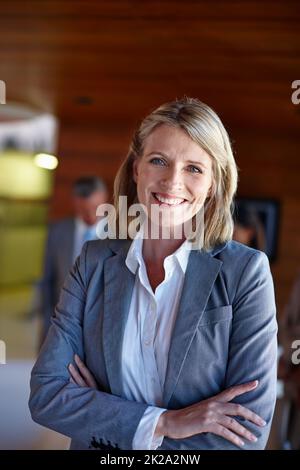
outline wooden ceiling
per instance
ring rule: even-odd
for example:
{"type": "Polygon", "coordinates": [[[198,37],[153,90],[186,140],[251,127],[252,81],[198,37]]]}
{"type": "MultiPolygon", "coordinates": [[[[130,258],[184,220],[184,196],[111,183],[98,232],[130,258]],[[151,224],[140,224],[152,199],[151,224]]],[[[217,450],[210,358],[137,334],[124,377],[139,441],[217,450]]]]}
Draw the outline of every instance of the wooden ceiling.
{"type": "Polygon", "coordinates": [[[34,1],[0,0],[0,78],[6,82],[8,102],[17,100],[54,113],[65,123],[86,127],[131,128],[147,112],[162,102],[187,94],[198,97],[215,108],[228,126],[242,129],[247,132],[280,133],[289,136],[299,135],[300,108],[291,103],[291,82],[300,78],[300,4],[298,0],[264,1],[260,0],[207,2],[188,0],[132,1],[86,0],[34,1]]]}

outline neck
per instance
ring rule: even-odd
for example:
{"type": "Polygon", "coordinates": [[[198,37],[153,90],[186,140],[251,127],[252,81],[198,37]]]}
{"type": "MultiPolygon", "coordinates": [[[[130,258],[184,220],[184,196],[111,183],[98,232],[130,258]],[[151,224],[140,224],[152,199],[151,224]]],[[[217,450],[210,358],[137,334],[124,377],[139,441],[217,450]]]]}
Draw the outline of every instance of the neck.
{"type": "Polygon", "coordinates": [[[154,239],[146,238],[143,242],[143,257],[146,263],[150,262],[157,265],[162,264],[165,258],[173,253],[184,243],[185,239],[154,239]]]}

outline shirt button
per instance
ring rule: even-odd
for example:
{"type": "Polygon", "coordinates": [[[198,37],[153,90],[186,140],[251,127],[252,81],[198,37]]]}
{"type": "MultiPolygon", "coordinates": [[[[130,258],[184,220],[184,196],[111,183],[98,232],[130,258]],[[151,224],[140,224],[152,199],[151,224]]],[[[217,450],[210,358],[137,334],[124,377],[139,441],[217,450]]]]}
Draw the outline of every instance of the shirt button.
{"type": "Polygon", "coordinates": [[[150,339],[146,339],[145,341],[144,339],[144,344],[148,346],[149,345],[151,344],[151,340],[150,339]]]}

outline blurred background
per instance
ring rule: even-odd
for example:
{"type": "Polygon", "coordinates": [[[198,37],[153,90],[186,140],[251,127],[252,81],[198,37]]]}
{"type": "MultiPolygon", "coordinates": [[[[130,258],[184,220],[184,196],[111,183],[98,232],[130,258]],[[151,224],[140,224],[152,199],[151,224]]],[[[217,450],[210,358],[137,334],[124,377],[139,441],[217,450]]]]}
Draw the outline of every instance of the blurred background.
{"type": "MultiPolygon", "coordinates": [[[[115,173],[126,153],[133,130],[142,118],[161,103],[186,95],[198,98],[213,107],[220,116],[231,137],[240,174],[238,197],[240,218],[236,237],[246,243],[250,240],[269,255],[274,279],[280,327],[283,332],[300,324],[300,309],[297,297],[300,287],[294,287],[300,267],[300,158],[300,105],[292,102],[292,83],[300,77],[300,3],[293,0],[263,1],[257,0],[208,2],[188,0],[130,1],[83,0],[37,1],[1,0],[0,31],[0,79],[6,84],[6,104],[0,104],[0,339],[6,344],[6,358],[0,360],[0,449],[65,449],[69,440],[31,422],[27,406],[30,371],[38,350],[41,325],[39,287],[42,276],[48,222],[71,216],[74,210],[71,195],[73,182],[84,175],[97,175],[106,182],[110,199],[115,173]],[[293,322],[286,319],[292,309],[293,322]],[[295,300],[291,306],[291,294],[295,300]]],[[[290,344],[287,340],[278,389],[278,403],[268,448],[298,448],[291,435],[300,401],[296,375],[291,379],[288,362],[290,344]],[[291,397],[285,384],[297,386],[291,397]]]]}

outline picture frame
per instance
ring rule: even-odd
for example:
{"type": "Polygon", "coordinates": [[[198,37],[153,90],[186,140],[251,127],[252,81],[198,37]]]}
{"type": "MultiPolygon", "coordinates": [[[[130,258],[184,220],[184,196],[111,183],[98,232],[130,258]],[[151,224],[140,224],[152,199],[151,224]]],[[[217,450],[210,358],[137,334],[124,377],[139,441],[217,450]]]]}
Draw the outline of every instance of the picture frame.
{"type": "Polygon", "coordinates": [[[270,262],[274,262],[277,258],[279,223],[279,214],[280,206],[278,201],[273,199],[239,197],[235,199],[235,205],[233,217],[234,219],[234,230],[233,239],[254,248],[265,252],[268,257],[270,262]]]}

